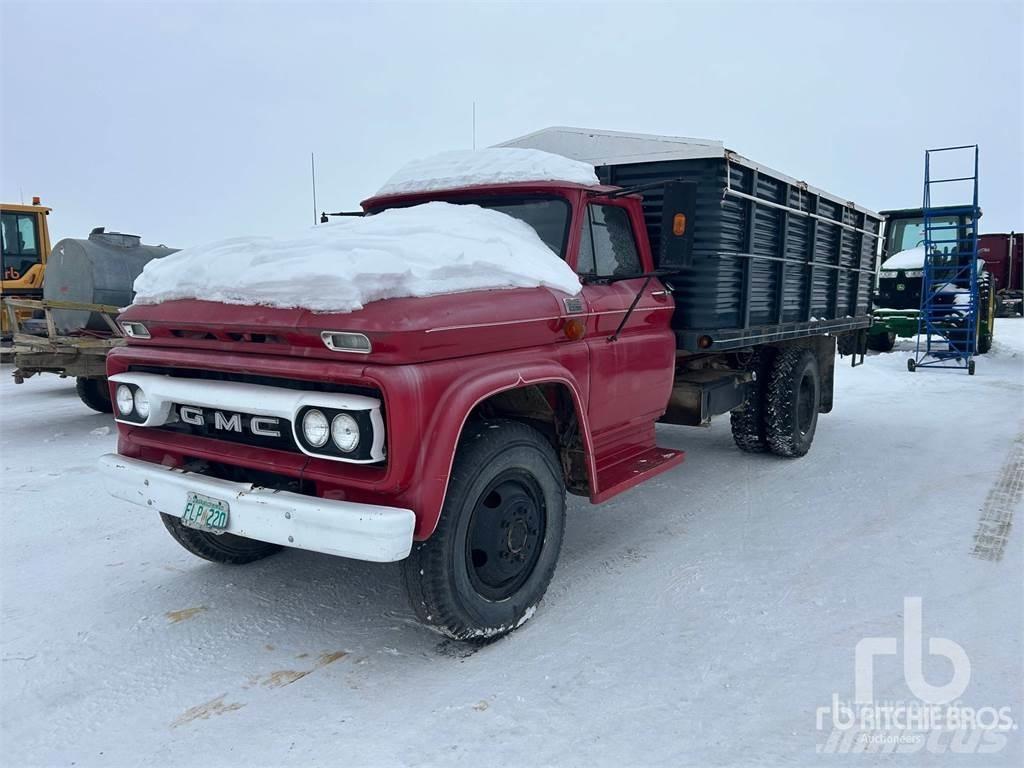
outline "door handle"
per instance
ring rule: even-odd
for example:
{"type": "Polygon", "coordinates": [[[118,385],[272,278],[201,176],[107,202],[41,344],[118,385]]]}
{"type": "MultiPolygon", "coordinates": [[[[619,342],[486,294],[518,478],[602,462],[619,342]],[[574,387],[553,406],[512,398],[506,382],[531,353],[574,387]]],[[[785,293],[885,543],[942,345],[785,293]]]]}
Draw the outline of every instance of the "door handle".
{"type": "Polygon", "coordinates": [[[668,290],[657,290],[650,293],[651,297],[662,297],[668,295],[668,290]]]}

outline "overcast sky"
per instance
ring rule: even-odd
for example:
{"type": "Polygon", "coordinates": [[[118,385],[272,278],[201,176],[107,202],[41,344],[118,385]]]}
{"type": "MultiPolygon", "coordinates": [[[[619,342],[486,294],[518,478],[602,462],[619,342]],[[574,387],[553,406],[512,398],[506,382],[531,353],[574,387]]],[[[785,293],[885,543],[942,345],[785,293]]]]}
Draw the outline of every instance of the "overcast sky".
{"type": "Polygon", "coordinates": [[[281,234],[312,223],[309,152],[316,151],[320,208],[353,209],[407,159],[472,144],[472,103],[477,105],[476,142],[481,147],[554,124],[720,139],[743,155],[873,209],[920,206],[924,148],[961,143],[980,143],[983,231],[1024,230],[1022,101],[1024,92],[1024,3],[830,3],[412,4],[25,4],[2,1],[2,140],[0,199],[13,202],[39,194],[54,210],[49,221],[54,238],[85,236],[94,225],[140,234],[149,242],[183,246],[240,234],[281,234]]]}

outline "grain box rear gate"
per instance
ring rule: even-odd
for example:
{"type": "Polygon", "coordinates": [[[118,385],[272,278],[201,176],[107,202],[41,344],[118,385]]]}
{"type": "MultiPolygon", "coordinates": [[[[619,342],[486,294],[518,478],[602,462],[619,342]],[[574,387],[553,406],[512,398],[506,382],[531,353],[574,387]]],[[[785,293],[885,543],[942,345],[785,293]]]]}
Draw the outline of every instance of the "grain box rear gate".
{"type": "Polygon", "coordinates": [[[825,333],[838,334],[868,327],[881,220],[878,214],[741,157],[715,141],[551,127],[511,141],[502,146],[538,148],[594,164],[602,182],[623,187],[653,185],[643,191],[643,209],[653,253],[659,252],[663,188],[656,183],[674,180],[697,182],[693,265],[670,278],[677,305],[673,323],[680,349],[691,351],[724,350],[825,333]]]}

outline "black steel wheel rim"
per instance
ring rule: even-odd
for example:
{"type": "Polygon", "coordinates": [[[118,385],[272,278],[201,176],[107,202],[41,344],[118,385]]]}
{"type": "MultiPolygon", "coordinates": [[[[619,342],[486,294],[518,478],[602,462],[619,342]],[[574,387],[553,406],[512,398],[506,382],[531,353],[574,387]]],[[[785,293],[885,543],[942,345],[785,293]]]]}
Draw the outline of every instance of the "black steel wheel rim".
{"type": "Polygon", "coordinates": [[[815,384],[812,376],[806,373],[801,379],[798,391],[797,402],[797,427],[801,435],[805,435],[810,428],[814,417],[815,384]]]}
{"type": "Polygon", "coordinates": [[[487,600],[498,601],[507,599],[518,591],[534,571],[543,548],[547,516],[543,493],[535,478],[527,473],[513,470],[503,473],[490,482],[475,504],[467,529],[465,554],[468,577],[475,591],[487,600]]]}

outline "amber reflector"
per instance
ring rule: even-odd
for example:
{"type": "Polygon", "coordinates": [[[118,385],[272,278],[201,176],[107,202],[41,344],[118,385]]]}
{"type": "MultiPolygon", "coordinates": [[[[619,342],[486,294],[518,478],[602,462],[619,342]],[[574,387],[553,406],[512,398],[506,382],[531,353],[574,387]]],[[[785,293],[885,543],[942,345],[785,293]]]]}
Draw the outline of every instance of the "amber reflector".
{"type": "Polygon", "coordinates": [[[686,216],[682,213],[676,213],[673,219],[673,234],[676,236],[681,236],[684,234],[686,227],[686,216]]]}

